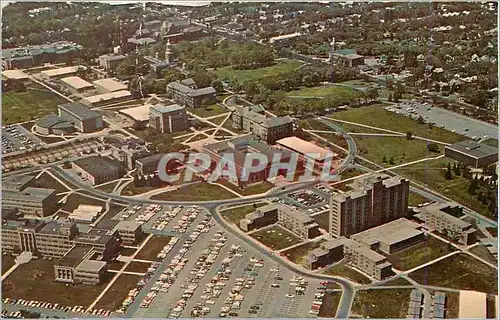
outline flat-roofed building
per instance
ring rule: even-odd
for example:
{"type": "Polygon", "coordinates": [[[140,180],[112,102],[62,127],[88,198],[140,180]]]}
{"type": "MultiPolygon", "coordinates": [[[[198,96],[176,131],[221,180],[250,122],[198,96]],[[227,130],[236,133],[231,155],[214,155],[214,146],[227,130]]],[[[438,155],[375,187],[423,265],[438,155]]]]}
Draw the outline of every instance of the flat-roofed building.
{"type": "Polygon", "coordinates": [[[36,252],[40,253],[43,256],[61,257],[74,245],[73,241],[79,233],[78,228],[74,222],[69,222],[49,221],[35,233],[36,243],[36,252]]]}
{"type": "Polygon", "coordinates": [[[339,158],[338,154],[331,151],[332,150],[327,149],[305,140],[299,138],[294,136],[290,136],[276,141],[277,144],[294,152],[298,152],[305,163],[307,160],[313,161],[314,165],[314,172],[321,173],[325,164],[330,162],[332,165],[330,171],[335,170],[335,165],[333,165],[333,160],[339,158]]]}
{"type": "Polygon", "coordinates": [[[278,140],[293,135],[293,120],[287,116],[283,117],[267,118],[265,114],[265,109],[261,106],[256,105],[247,107],[236,106],[231,115],[232,127],[244,131],[252,133],[269,144],[273,144],[278,140]]]}
{"type": "Polygon", "coordinates": [[[330,234],[334,237],[349,237],[354,234],[383,224],[407,215],[409,190],[409,181],[403,178],[397,176],[391,177],[386,174],[375,174],[369,176],[357,179],[352,183],[347,185],[352,189],[343,193],[339,193],[335,194],[330,197],[330,234]]]}
{"type": "Polygon", "coordinates": [[[458,319],[487,319],[487,294],[482,292],[473,291],[467,290],[460,290],[459,299],[459,312],[458,319]]]}
{"type": "Polygon", "coordinates": [[[103,68],[108,71],[115,71],[119,64],[126,58],[124,55],[116,54],[105,54],[107,55],[102,55],[98,57],[99,63],[99,65],[103,68]]]}
{"type": "Polygon", "coordinates": [[[107,273],[107,263],[104,261],[99,261],[91,259],[95,252],[93,248],[82,247],[74,246],[60,259],[54,264],[54,277],[56,281],[68,283],[78,283],[96,285],[101,283],[106,279],[107,273]]]}
{"type": "Polygon", "coordinates": [[[355,67],[359,65],[363,65],[364,63],[364,56],[357,54],[355,50],[349,49],[341,49],[333,52],[330,57],[330,61],[338,63],[346,67],[355,67]]]}
{"type": "Polygon", "coordinates": [[[83,98],[80,102],[90,108],[93,108],[115,103],[126,101],[132,99],[132,94],[126,90],[121,90],[123,91],[118,91],[107,93],[92,96],[83,98]]]}
{"type": "Polygon", "coordinates": [[[379,250],[386,254],[391,254],[397,251],[408,247],[425,239],[424,231],[418,230],[421,225],[405,218],[401,218],[356,234],[352,235],[351,239],[355,240],[361,244],[373,250],[379,250]]]}
{"type": "Polygon", "coordinates": [[[97,218],[103,211],[103,207],[101,206],[96,206],[90,205],[80,204],[68,217],[69,220],[81,223],[90,223],[97,219],[97,218]]]}
{"type": "Polygon", "coordinates": [[[2,70],[2,76],[3,80],[9,80],[24,81],[29,79],[29,76],[21,70],[14,69],[12,70],[2,70]]]}
{"type": "MultiPolygon", "coordinates": [[[[203,145],[202,152],[210,156],[214,167],[222,158],[226,154],[230,154],[234,155],[234,164],[236,171],[236,175],[235,179],[228,179],[229,183],[242,187],[254,183],[266,181],[273,166],[272,159],[279,156],[282,163],[289,163],[291,155],[289,151],[277,149],[259,141],[256,136],[249,134],[224,141],[203,145]],[[248,180],[241,179],[244,174],[246,157],[251,153],[261,153],[266,156],[268,160],[266,168],[257,172],[248,173],[248,180]]],[[[286,169],[279,169],[278,175],[287,173],[286,169]]],[[[280,166],[279,163],[273,165],[280,166]]]]}
{"type": "Polygon", "coordinates": [[[113,149],[112,156],[122,163],[128,170],[133,170],[136,165],[136,160],[142,158],[149,156],[151,153],[145,145],[132,143],[132,144],[123,145],[119,148],[117,147],[113,149]]]}
{"type": "Polygon", "coordinates": [[[147,104],[148,105],[145,105],[123,109],[119,111],[121,114],[125,115],[130,118],[136,122],[141,123],[147,123],[149,120],[150,113],[150,109],[151,105],[147,104]]]}
{"type": "Polygon", "coordinates": [[[115,226],[114,230],[116,230],[124,245],[133,245],[138,243],[143,239],[143,234],[141,225],[135,222],[131,221],[121,221],[115,226]]]}
{"type": "Polygon", "coordinates": [[[94,88],[93,84],[77,76],[69,76],[71,77],[66,77],[61,79],[61,83],[62,82],[71,90],[78,93],[87,90],[94,88]]]}
{"type": "Polygon", "coordinates": [[[135,161],[135,166],[139,175],[147,175],[155,173],[158,169],[159,164],[161,160],[166,154],[162,153],[158,153],[160,154],[155,154],[140,158],[135,161]]]}
{"type": "Polygon", "coordinates": [[[4,192],[6,191],[19,192],[30,186],[33,186],[35,181],[35,177],[30,175],[11,175],[13,176],[9,176],[2,180],[2,191],[4,192]]]}
{"type": "Polygon", "coordinates": [[[92,229],[86,233],[78,235],[74,240],[74,244],[77,246],[92,248],[99,254],[99,260],[110,261],[117,257],[119,254],[121,244],[121,240],[117,232],[113,230],[104,230],[92,229]]]}
{"type": "Polygon", "coordinates": [[[424,227],[431,231],[437,231],[462,244],[473,244],[476,240],[476,231],[470,223],[462,219],[463,213],[463,208],[455,202],[448,202],[446,203],[434,203],[418,208],[413,209],[416,213],[414,216],[424,222],[424,227]]]}
{"type": "Polygon", "coordinates": [[[45,224],[41,221],[34,221],[28,220],[24,221],[14,220],[2,220],[2,229],[1,246],[3,252],[12,252],[19,253],[25,251],[36,253],[37,249],[36,239],[35,235],[45,224]]]}
{"type": "Polygon", "coordinates": [[[104,78],[106,79],[101,79],[93,81],[93,83],[98,91],[98,92],[103,93],[107,93],[120,91],[127,90],[128,86],[127,85],[120,82],[111,78],[104,78]]]}
{"type": "Polygon", "coordinates": [[[484,144],[473,141],[461,141],[445,147],[445,156],[452,159],[464,164],[472,166],[476,168],[486,167],[498,162],[498,149],[494,147],[484,144]]]}
{"type": "Polygon", "coordinates": [[[378,280],[381,280],[393,275],[392,268],[392,264],[388,262],[386,257],[362,245],[354,240],[341,237],[341,238],[322,243],[321,247],[310,252],[307,260],[309,269],[312,269],[326,266],[327,264],[339,261],[343,259],[347,264],[356,268],[368,275],[378,280]]]}
{"type": "Polygon", "coordinates": [[[118,179],[122,177],[124,172],[123,166],[117,161],[107,157],[94,156],[90,157],[84,158],[74,161],[72,164],[72,166],[82,178],[88,182],[93,185],[97,185],[114,180],[118,179]]]}
{"type": "Polygon", "coordinates": [[[57,202],[55,190],[53,189],[38,188],[32,187],[28,187],[20,191],[2,191],[2,207],[8,209],[17,209],[22,212],[32,216],[44,217],[55,212],[57,202]]]}
{"type": "Polygon", "coordinates": [[[191,108],[195,108],[200,106],[203,104],[211,104],[215,102],[215,98],[216,92],[214,88],[210,86],[204,88],[194,89],[188,86],[184,85],[179,82],[172,82],[167,85],[167,94],[177,103],[191,108]]]}
{"type": "Polygon", "coordinates": [[[149,126],[162,133],[172,133],[185,131],[187,128],[187,116],[185,107],[177,104],[166,106],[162,104],[157,104],[151,106],[149,110],[149,126]]]}
{"type": "Polygon", "coordinates": [[[80,66],[70,66],[68,67],[59,68],[53,69],[45,70],[41,72],[41,76],[47,80],[65,77],[68,77],[72,75],[76,75],[81,69],[85,70],[86,67],[80,66]]]}
{"type": "Polygon", "coordinates": [[[244,218],[240,220],[239,225],[241,229],[247,232],[256,229],[261,228],[265,226],[273,224],[278,222],[278,210],[289,209],[284,207],[284,205],[280,204],[271,204],[269,205],[263,206],[256,209],[256,211],[247,214],[244,218]]]}
{"type": "Polygon", "coordinates": [[[20,70],[14,69],[12,70],[2,70],[1,79],[2,84],[1,89],[2,87],[2,92],[5,92],[13,90],[23,90],[30,81],[29,76],[20,70]]]}
{"type": "Polygon", "coordinates": [[[102,116],[101,114],[97,112],[90,109],[79,101],[75,102],[61,105],[60,104],[58,108],[59,116],[60,117],[73,124],[78,131],[86,133],[96,131],[102,129],[104,126],[102,116]]]}
{"type": "Polygon", "coordinates": [[[295,210],[290,207],[288,207],[278,211],[278,224],[284,227],[304,240],[314,238],[320,235],[319,226],[311,216],[301,210],[295,210]]]}

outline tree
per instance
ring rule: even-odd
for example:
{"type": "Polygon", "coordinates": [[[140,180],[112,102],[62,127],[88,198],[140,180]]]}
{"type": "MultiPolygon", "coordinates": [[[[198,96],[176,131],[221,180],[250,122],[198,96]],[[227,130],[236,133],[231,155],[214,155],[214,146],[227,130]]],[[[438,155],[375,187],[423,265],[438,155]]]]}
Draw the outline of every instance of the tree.
{"type": "Polygon", "coordinates": [[[213,80],[210,74],[203,70],[199,70],[195,72],[192,77],[195,82],[199,88],[202,88],[210,86],[213,80]]]}
{"type": "Polygon", "coordinates": [[[166,83],[168,84],[168,83],[182,80],[185,78],[184,74],[179,70],[175,68],[169,68],[165,70],[164,78],[166,83]]]}
{"type": "Polygon", "coordinates": [[[412,140],[413,139],[412,134],[412,132],[411,131],[407,131],[406,135],[406,139],[408,140],[412,140]]]}
{"type": "Polygon", "coordinates": [[[391,156],[389,162],[389,164],[394,165],[395,163],[393,156],[391,156]]]}
{"type": "Polygon", "coordinates": [[[453,178],[453,177],[450,164],[448,164],[448,166],[445,172],[444,176],[446,180],[452,180],[453,178]]]}
{"type": "Polygon", "coordinates": [[[439,147],[436,143],[431,143],[427,145],[427,147],[428,151],[438,153],[440,152],[439,147]]]}
{"type": "Polygon", "coordinates": [[[387,163],[388,162],[386,157],[384,154],[382,161],[383,163],[387,163]]]}
{"type": "Polygon", "coordinates": [[[393,101],[393,97],[392,93],[390,93],[388,99],[389,102],[392,102],[393,101]]]}
{"type": "Polygon", "coordinates": [[[483,193],[480,191],[477,195],[477,200],[481,202],[483,201],[483,193]]]}
{"type": "Polygon", "coordinates": [[[453,170],[455,175],[459,176],[461,175],[459,163],[455,163],[453,170]]]}
{"type": "Polygon", "coordinates": [[[219,80],[213,80],[211,84],[212,87],[219,93],[223,91],[224,90],[222,82],[219,80]]]}
{"type": "Polygon", "coordinates": [[[478,187],[478,182],[476,176],[471,182],[468,188],[468,194],[473,195],[475,194],[476,190],[478,187]]]}

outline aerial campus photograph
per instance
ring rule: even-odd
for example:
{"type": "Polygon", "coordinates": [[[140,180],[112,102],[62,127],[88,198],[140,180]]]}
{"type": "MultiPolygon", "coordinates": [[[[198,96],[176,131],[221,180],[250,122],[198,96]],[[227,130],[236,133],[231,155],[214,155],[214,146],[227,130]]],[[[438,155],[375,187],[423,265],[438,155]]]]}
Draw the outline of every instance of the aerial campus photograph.
{"type": "Polygon", "coordinates": [[[249,2],[145,1],[53,2],[2,1],[1,99],[2,138],[1,318],[259,318],[498,319],[498,3],[493,1],[445,2],[378,2],[305,1],[249,2]]]}

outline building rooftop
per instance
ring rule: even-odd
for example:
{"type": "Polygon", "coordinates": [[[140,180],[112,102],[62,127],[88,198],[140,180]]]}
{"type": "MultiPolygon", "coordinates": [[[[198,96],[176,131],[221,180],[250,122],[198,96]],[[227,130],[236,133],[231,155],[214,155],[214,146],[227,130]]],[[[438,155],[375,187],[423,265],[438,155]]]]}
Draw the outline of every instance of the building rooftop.
{"type": "Polygon", "coordinates": [[[109,219],[105,219],[101,220],[94,228],[94,229],[109,230],[113,230],[118,223],[120,222],[119,220],[109,219]]]}
{"type": "Polygon", "coordinates": [[[104,102],[109,100],[128,97],[131,98],[132,96],[130,92],[126,90],[121,90],[123,91],[116,91],[108,93],[93,96],[87,97],[81,100],[82,101],[90,104],[94,104],[100,102],[104,102]]]}
{"type": "Polygon", "coordinates": [[[120,110],[119,112],[130,117],[131,118],[136,121],[142,122],[147,121],[149,120],[149,116],[150,110],[151,105],[147,104],[141,106],[133,107],[120,110]]]}
{"type": "Polygon", "coordinates": [[[91,260],[85,259],[75,268],[79,270],[80,271],[85,271],[94,272],[96,273],[105,268],[107,264],[105,261],[91,260]]]}
{"type": "Polygon", "coordinates": [[[77,76],[72,76],[70,77],[66,77],[61,79],[61,81],[73,88],[79,90],[77,89],[89,88],[93,87],[93,84],[77,76]]]}
{"type": "Polygon", "coordinates": [[[142,165],[146,165],[151,163],[155,163],[161,160],[165,155],[164,153],[157,153],[159,154],[155,154],[138,159],[135,161],[141,163],[142,165]]]}
{"type": "Polygon", "coordinates": [[[370,246],[380,242],[385,243],[389,245],[398,243],[424,233],[416,229],[421,226],[417,223],[404,218],[399,219],[395,220],[379,226],[360,232],[352,236],[353,239],[359,242],[364,243],[370,246]]]}
{"type": "Polygon", "coordinates": [[[186,78],[188,79],[182,79],[180,83],[186,86],[192,87],[190,86],[196,86],[196,82],[191,78],[186,78]]]}
{"type": "Polygon", "coordinates": [[[111,78],[107,78],[105,79],[101,79],[93,81],[94,85],[99,86],[106,90],[107,91],[112,92],[124,90],[127,90],[128,86],[124,84],[111,78]]]}
{"type": "Polygon", "coordinates": [[[492,155],[498,154],[498,149],[494,147],[484,144],[478,143],[474,141],[461,141],[445,147],[445,149],[449,149],[466,155],[470,157],[478,159],[492,155]]]}
{"type": "Polygon", "coordinates": [[[27,58],[45,53],[49,53],[62,54],[72,51],[77,51],[83,48],[82,46],[75,43],[70,42],[66,41],[58,41],[50,44],[34,45],[24,47],[20,47],[7,49],[2,49],[2,58],[6,59],[9,58],[13,59],[26,57],[27,58]]]}
{"type": "Polygon", "coordinates": [[[28,79],[28,75],[22,71],[20,70],[12,69],[14,70],[8,70],[2,71],[2,77],[7,78],[5,79],[19,80],[23,80],[28,79]]]}
{"type": "Polygon", "coordinates": [[[70,103],[67,104],[59,105],[59,108],[64,110],[80,120],[85,120],[97,118],[101,117],[101,114],[88,108],[88,107],[79,101],[70,103]]]}
{"type": "Polygon", "coordinates": [[[78,266],[84,259],[93,249],[88,247],[78,246],[73,246],[59,261],[56,265],[60,265],[74,268],[78,266]]]}
{"type": "Polygon", "coordinates": [[[121,221],[116,225],[115,229],[119,231],[134,232],[142,226],[140,224],[133,221],[121,221]]]}
{"type": "Polygon", "coordinates": [[[83,68],[84,69],[86,67],[78,66],[69,66],[71,67],[66,67],[53,69],[47,70],[42,71],[41,74],[45,76],[50,78],[51,77],[61,76],[63,75],[70,74],[78,72],[79,68],[83,68]]]}
{"type": "Polygon", "coordinates": [[[210,86],[210,87],[201,88],[197,89],[193,89],[188,86],[183,84],[179,82],[172,82],[168,84],[168,87],[172,88],[175,90],[192,97],[196,97],[204,95],[215,94],[216,92],[214,88],[210,86]]]}
{"type": "Polygon", "coordinates": [[[185,110],[185,107],[177,104],[174,104],[166,106],[166,105],[158,103],[159,104],[153,105],[152,104],[151,109],[156,111],[160,113],[168,113],[178,111],[185,110]]]}
{"type": "Polygon", "coordinates": [[[7,197],[11,199],[20,199],[18,200],[27,199],[32,200],[43,201],[54,193],[55,193],[55,189],[36,188],[32,187],[28,187],[21,191],[12,191],[4,190],[2,194],[3,197],[7,197]]]}
{"type": "Polygon", "coordinates": [[[464,290],[460,290],[459,299],[459,319],[487,319],[486,293],[481,292],[464,290]]]}
{"type": "Polygon", "coordinates": [[[433,216],[439,219],[442,219],[462,229],[463,230],[468,228],[472,225],[468,222],[452,215],[444,210],[455,208],[461,208],[458,204],[451,202],[445,203],[434,203],[418,208],[412,209],[418,213],[414,216],[424,221],[427,221],[427,215],[433,216]]]}
{"type": "Polygon", "coordinates": [[[285,125],[294,123],[293,122],[293,121],[290,117],[286,116],[282,117],[275,117],[266,119],[265,123],[264,124],[266,127],[271,128],[285,125]]]}
{"type": "Polygon", "coordinates": [[[99,56],[99,59],[107,60],[112,61],[118,60],[122,60],[126,58],[126,56],[118,54],[107,54],[99,56]]]}
{"type": "Polygon", "coordinates": [[[322,161],[328,158],[337,157],[338,155],[330,150],[319,146],[308,141],[299,138],[294,136],[288,137],[276,141],[277,144],[304,155],[308,153],[315,153],[319,154],[318,160],[322,161]]]}
{"type": "Polygon", "coordinates": [[[25,186],[35,180],[35,177],[30,175],[16,175],[12,176],[9,176],[2,180],[2,191],[6,191],[11,190],[13,191],[20,190],[25,186]]]}
{"type": "Polygon", "coordinates": [[[81,168],[93,176],[105,174],[122,170],[122,165],[117,161],[107,157],[94,156],[90,157],[84,158],[74,161],[74,164],[81,168]]]}
{"type": "Polygon", "coordinates": [[[63,118],[57,115],[49,115],[40,119],[35,122],[35,125],[42,128],[58,128],[62,129],[67,128],[71,128],[74,126],[73,125],[63,118]]]}
{"type": "Polygon", "coordinates": [[[70,229],[74,227],[76,223],[72,222],[60,222],[52,220],[53,221],[49,221],[40,229],[39,233],[48,234],[52,234],[61,235],[63,234],[62,229],[70,229]]]}

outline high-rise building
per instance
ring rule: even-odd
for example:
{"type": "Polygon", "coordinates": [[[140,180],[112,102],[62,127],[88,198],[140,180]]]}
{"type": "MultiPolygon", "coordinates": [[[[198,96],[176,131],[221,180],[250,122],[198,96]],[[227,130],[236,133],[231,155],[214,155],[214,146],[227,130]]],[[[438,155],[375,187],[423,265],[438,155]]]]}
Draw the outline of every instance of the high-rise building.
{"type": "Polygon", "coordinates": [[[349,185],[351,190],[333,195],[330,199],[330,234],[335,237],[348,237],[354,234],[405,216],[407,213],[409,189],[409,181],[400,177],[391,177],[385,174],[377,174],[365,178],[359,179],[349,185]]]}

